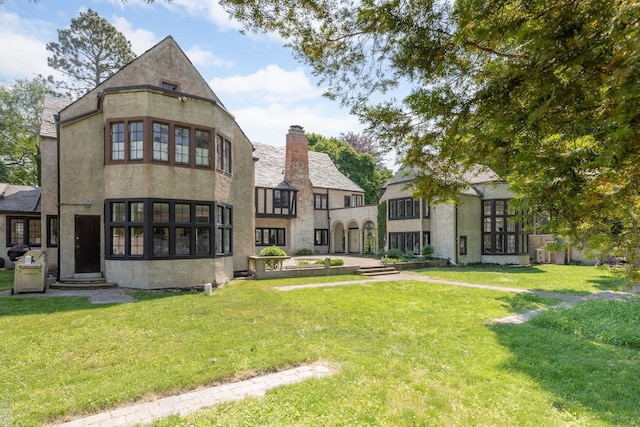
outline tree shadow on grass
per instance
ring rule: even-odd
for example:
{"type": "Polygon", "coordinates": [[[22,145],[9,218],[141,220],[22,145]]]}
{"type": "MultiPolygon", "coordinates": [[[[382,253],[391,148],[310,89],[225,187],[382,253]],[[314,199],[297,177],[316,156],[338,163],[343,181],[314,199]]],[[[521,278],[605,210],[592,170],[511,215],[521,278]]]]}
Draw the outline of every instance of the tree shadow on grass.
{"type": "Polygon", "coordinates": [[[561,304],[563,301],[559,299],[540,296],[532,294],[514,294],[497,298],[501,303],[502,306],[515,313],[521,313],[539,309],[559,304],[561,304]]]}
{"type": "Polygon", "coordinates": [[[531,325],[495,325],[491,326],[501,344],[510,350],[513,357],[501,367],[508,372],[519,372],[525,374],[554,396],[552,404],[564,417],[579,418],[594,416],[605,422],[615,425],[637,425],[640,418],[640,407],[637,400],[640,395],[640,384],[637,380],[640,375],[640,355],[637,350],[592,342],[531,325]]]}

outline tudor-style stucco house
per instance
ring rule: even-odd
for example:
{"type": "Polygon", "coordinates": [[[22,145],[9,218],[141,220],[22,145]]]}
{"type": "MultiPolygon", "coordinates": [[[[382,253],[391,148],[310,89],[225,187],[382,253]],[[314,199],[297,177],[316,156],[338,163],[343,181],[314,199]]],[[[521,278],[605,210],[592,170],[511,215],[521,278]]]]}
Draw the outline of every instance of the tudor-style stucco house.
{"type": "Polygon", "coordinates": [[[387,202],[387,249],[398,249],[402,251],[419,253],[422,246],[429,244],[435,249],[435,256],[447,259],[456,264],[478,263],[519,264],[529,264],[530,258],[527,235],[521,221],[515,221],[516,213],[509,206],[508,202],[513,196],[508,184],[490,169],[482,166],[477,166],[474,170],[463,177],[468,186],[462,193],[458,204],[440,203],[429,206],[424,199],[413,197],[414,190],[411,185],[414,180],[415,175],[410,168],[401,168],[386,186],[380,201],[387,202]]]}
{"type": "Polygon", "coordinates": [[[290,127],[286,137],[286,146],[276,146],[254,143],[255,171],[255,237],[256,253],[265,246],[278,245],[290,255],[302,249],[308,249],[317,254],[340,253],[372,253],[376,252],[377,206],[364,206],[364,190],[339,171],[326,153],[309,151],[307,137],[302,126],[295,125],[290,127]]]}
{"type": "Polygon", "coordinates": [[[57,256],[59,280],[98,275],[121,286],[142,288],[189,287],[211,282],[221,284],[233,278],[235,271],[248,269],[248,256],[254,253],[253,237],[254,226],[253,201],[246,193],[254,184],[253,147],[234,119],[173,39],[167,37],[85,95],[59,112],[55,158],[43,161],[43,177],[57,177],[55,190],[47,189],[49,200],[43,208],[42,217],[59,225],[57,256]]]}

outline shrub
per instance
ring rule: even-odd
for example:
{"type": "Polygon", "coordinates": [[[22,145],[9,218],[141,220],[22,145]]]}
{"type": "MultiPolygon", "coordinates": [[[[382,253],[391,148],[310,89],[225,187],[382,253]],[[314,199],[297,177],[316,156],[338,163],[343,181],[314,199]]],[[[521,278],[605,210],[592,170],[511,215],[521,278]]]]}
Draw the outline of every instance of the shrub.
{"type": "Polygon", "coordinates": [[[422,245],[421,254],[426,257],[430,257],[433,255],[434,251],[434,247],[428,244],[425,244],[423,247],[422,245]]]}
{"type": "Polygon", "coordinates": [[[287,256],[286,252],[282,249],[280,247],[273,245],[275,246],[266,247],[261,250],[259,254],[259,256],[287,256]]]}
{"type": "Polygon", "coordinates": [[[387,252],[383,247],[376,252],[376,256],[379,258],[384,258],[387,254],[387,252]]]}
{"type": "MultiPolygon", "coordinates": [[[[333,266],[340,266],[344,265],[344,260],[343,260],[339,258],[331,258],[330,261],[330,265],[333,266]]],[[[324,264],[325,260],[324,259],[320,259],[315,261],[315,264],[324,264]]]]}
{"type": "Polygon", "coordinates": [[[387,257],[392,258],[398,259],[402,258],[403,254],[400,250],[396,249],[389,249],[386,254],[387,257]]]}
{"type": "Polygon", "coordinates": [[[298,256],[302,256],[313,255],[313,251],[312,250],[308,248],[304,248],[297,251],[296,254],[298,256]]]}

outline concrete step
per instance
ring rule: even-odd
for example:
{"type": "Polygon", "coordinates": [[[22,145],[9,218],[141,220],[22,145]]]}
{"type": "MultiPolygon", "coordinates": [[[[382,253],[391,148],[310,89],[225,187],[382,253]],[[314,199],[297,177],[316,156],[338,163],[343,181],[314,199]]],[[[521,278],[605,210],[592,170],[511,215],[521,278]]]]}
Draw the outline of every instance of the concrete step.
{"type": "Polygon", "coordinates": [[[118,284],[107,282],[105,278],[101,277],[88,277],[86,278],[72,278],[62,279],[58,282],[49,285],[49,288],[65,290],[72,290],[74,289],[81,290],[104,289],[117,288],[118,284]]]}
{"type": "Polygon", "coordinates": [[[356,273],[366,276],[372,276],[383,275],[396,274],[400,273],[393,267],[381,265],[381,266],[360,267],[357,271],[356,269],[356,273]]]}

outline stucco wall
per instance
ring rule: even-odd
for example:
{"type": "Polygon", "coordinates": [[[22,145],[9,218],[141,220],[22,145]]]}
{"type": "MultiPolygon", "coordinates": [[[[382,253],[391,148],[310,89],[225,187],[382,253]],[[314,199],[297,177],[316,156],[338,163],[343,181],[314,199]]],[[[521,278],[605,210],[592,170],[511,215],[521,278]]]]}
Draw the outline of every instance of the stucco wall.
{"type": "Polygon", "coordinates": [[[226,283],[229,279],[227,272],[233,269],[233,261],[231,257],[212,259],[170,260],[136,261],[121,261],[105,260],[106,274],[110,281],[114,282],[123,287],[138,288],[185,288],[204,285],[206,283],[212,283],[218,285],[226,283]]]}
{"type": "Polygon", "coordinates": [[[431,218],[432,226],[431,237],[432,245],[435,251],[434,256],[446,259],[455,260],[457,248],[455,236],[455,205],[449,204],[438,204],[431,207],[431,218]]]}
{"type": "Polygon", "coordinates": [[[481,247],[482,243],[481,230],[481,200],[476,196],[463,195],[458,206],[458,256],[457,263],[462,264],[481,262],[481,247]],[[460,236],[467,236],[467,255],[459,255],[459,246],[460,236]]]}
{"type": "Polygon", "coordinates": [[[57,140],[49,138],[42,138],[40,143],[41,161],[42,168],[41,169],[42,176],[41,177],[41,227],[42,231],[41,235],[42,249],[46,251],[46,259],[47,269],[57,269],[58,265],[57,247],[47,247],[47,215],[58,216],[57,205],[57,140]]]}

